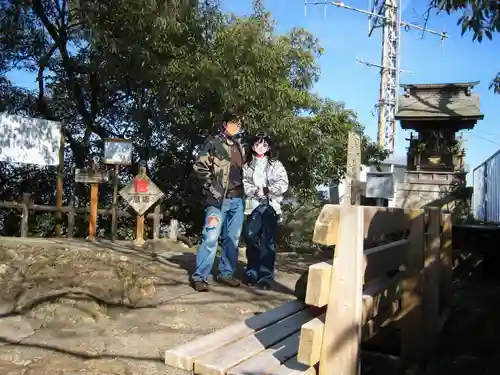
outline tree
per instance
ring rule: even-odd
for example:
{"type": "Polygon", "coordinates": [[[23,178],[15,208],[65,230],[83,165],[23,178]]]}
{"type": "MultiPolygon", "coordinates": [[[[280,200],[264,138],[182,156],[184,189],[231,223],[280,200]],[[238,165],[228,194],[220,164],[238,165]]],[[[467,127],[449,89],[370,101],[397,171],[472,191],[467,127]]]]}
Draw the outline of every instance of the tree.
{"type": "MultiPolygon", "coordinates": [[[[148,160],[150,165],[148,173],[166,194],[165,215],[175,217],[197,232],[201,215],[199,186],[190,178],[194,153],[207,135],[214,132],[225,107],[236,106],[244,113],[249,132],[265,130],[278,138],[283,150],[283,157],[290,171],[293,190],[299,196],[309,198],[317,184],[341,178],[344,166],[346,135],[349,129],[363,130],[354,113],[338,103],[316,97],[309,91],[320,76],[316,59],[322,51],[315,37],[303,29],[294,29],[282,36],[275,32],[272,18],[257,0],[254,13],[249,17],[239,17],[221,12],[216,0],[197,1],[138,2],[130,0],[95,1],[1,0],[0,12],[0,110],[45,118],[62,122],[66,145],[65,176],[65,197],[71,196],[72,167],[86,167],[93,156],[102,154],[103,138],[110,137],[128,138],[134,140],[134,160],[148,160]],[[15,87],[5,75],[14,70],[36,76],[36,90],[15,87]]],[[[0,165],[1,181],[10,181],[0,187],[0,200],[20,199],[13,194],[29,187],[27,180],[38,181],[40,203],[54,202],[54,170],[0,165]]],[[[383,156],[365,136],[364,143],[368,158],[378,160],[383,156]]],[[[88,204],[88,192],[81,185],[75,194],[84,207],[88,204]]],[[[101,207],[109,205],[110,189],[103,186],[101,207]]],[[[134,166],[124,170],[123,179],[136,172],[134,166]]]]}
{"type": "MultiPolygon", "coordinates": [[[[447,12],[449,14],[453,12],[462,12],[462,16],[459,18],[458,23],[462,29],[462,35],[469,31],[472,35],[474,41],[482,42],[485,35],[491,41],[494,34],[500,31],[500,2],[493,0],[431,0],[429,10],[434,9],[447,12]]],[[[496,93],[500,93],[500,72],[492,81],[489,88],[493,88],[496,93]]]]}

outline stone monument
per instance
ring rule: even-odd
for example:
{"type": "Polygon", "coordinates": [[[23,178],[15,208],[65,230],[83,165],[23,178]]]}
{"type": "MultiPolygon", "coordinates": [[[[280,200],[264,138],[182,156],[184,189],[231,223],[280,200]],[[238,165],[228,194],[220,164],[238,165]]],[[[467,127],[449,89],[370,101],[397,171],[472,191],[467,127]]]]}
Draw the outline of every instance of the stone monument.
{"type": "Polygon", "coordinates": [[[404,182],[399,184],[396,189],[396,207],[409,208],[420,208],[426,206],[432,206],[439,207],[448,211],[453,211],[455,203],[466,184],[466,172],[464,168],[465,150],[463,146],[463,137],[457,135],[459,131],[473,129],[478,120],[482,120],[484,116],[480,111],[480,100],[478,94],[473,94],[472,89],[480,82],[469,82],[465,83],[401,85],[405,92],[399,99],[399,105],[396,117],[403,129],[415,131],[417,135],[411,134],[407,151],[407,169],[404,182]]]}

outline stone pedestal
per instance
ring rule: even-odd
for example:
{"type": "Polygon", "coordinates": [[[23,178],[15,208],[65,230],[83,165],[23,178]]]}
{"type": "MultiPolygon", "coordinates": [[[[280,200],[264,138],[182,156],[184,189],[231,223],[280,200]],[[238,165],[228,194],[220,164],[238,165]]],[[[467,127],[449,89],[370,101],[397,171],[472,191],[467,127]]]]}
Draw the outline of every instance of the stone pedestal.
{"type": "Polygon", "coordinates": [[[405,177],[405,182],[397,184],[396,192],[396,207],[406,208],[438,207],[448,211],[453,211],[457,203],[455,202],[460,198],[460,194],[457,193],[459,189],[465,186],[466,172],[449,172],[427,171],[407,171],[405,177]]]}

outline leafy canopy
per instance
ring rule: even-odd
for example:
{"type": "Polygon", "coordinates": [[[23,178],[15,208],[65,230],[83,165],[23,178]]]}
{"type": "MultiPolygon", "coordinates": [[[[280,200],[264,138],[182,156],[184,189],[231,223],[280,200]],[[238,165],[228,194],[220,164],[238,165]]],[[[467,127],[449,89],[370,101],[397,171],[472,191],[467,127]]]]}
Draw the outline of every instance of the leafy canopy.
{"type": "MultiPolygon", "coordinates": [[[[485,37],[492,41],[494,34],[500,31],[500,1],[494,0],[430,0],[430,9],[436,9],[439,11],[445,11],[449,14],[453,12],[462,12],[462,16],[459,19],[457,24],[461,26],[463,35],[467,32],[471,32],[473,40],[481,43],[485,37]]],[[[500,73],[498,73],[491,83],[489,88],[493,88],[496,93],[500,93],[500,73]]]]}
{"type": "MultiPolygon", "coordinates": [[[[62,122],[66,145],[65,160],[65,197],[76,197],[82,206],[88,205],[88,192],[84,186],[72,187],[72,167],[85,167],[94,155],[102,155],[103,139],[109,137],[129,138],[134,141],[134,161],[149,160],[149,176],[166,194],[165,217],[174,216],[197,232],[201,214],[199,186],[190,178],[194,152],[208,135],[215,131],[223,111],[230,106],[238,106],[247,118],[249,132],[266,131],[275,136],[282,149],[282,159],[288,168],[294,195],[305,199],[313,196],[317,185],[342,178],[345,168],[347,134],[349,130],[364,131],[354,112],[338,102],[317,97],[310,92],[320,73],[316,60],[322,51],[317,39],[306,30],[295,28],[284,34],[276,33],[272,17],[264,9],[259,1],[255,1],[253,15],[242,18],[222,12],[216,0],[153,1],[117,0],[102,1],[92,0],[0,0],[0,110],[62,122]],[[18,87],[8,78],[12,72],[35,79],[36,88],[18,87]]],[[[0,173],[3,183],[0,189],[0,200],[20,200],[19,193],[35,189],[38,203],[55,203],[55,171],[50,168],[37,168],[1,163],[0,173]]],[[[386,155],[363,135],[364,158],[376,163],[386,155]]],[[[110,206],[110,187],[102,185],[100,206],[110,206]]],[[[122,171],[123,182],[136,172],[136,165],[122,171]]],[[[99,225],[106,227],[106,218],[99,225]]]]}

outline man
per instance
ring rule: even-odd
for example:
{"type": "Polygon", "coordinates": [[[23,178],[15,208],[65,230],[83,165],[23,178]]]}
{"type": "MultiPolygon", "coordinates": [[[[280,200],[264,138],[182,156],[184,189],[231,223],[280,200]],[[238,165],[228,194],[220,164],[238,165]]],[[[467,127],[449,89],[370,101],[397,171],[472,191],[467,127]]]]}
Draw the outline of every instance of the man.
{"type": "Polygon", "coordinates": [[[191,276],[190,282],[193,288],[199,292],[208,291],[208,278],[212,269],[217,250],[219,236],[222,235],[222,251],[216,281],[232,287],[239,287],[240,283],[233,275],[235,271],[238,259],[238,244],[244,218],[244,195],[242,170],[245,159],[245,152],[239,139],[242,133],[242,119],[232,109],[223,114],[219,133],[207,140],[198,155],[193,169],[203,183],[206,207],[205,216],[205,222],[202,234],[202,242],[197,251],[196,264],[196,269],[191,276]]]}

